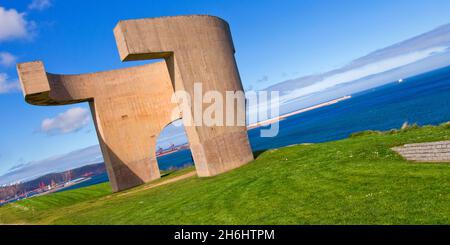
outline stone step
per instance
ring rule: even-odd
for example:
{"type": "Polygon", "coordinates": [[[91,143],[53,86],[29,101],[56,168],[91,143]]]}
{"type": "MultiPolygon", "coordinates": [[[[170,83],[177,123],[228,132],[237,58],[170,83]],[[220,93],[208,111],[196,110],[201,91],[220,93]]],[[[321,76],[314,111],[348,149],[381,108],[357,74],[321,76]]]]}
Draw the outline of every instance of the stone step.
{"type": "Polygon", "coordinates": [[[437,142],[431,142],[421,143],[407,144],[402,147],[419,147],[430,146],[445,145],[449,145],[450,143],[450,141],[441,141],[437,142]]]}
{"type": "Polygon", "coordinates": [[[421,158],[409,157],[407,157],[403,158],[409,161],[413,161],[428,162],[430,161],[435,162],[449,162],[450,160],[449,158],[432,157],[421,158]]]}
{"type": "Polygon", "coordinates": [[[407,160],[411,161],[428,162],[450,162],[450,141],[440,141],[438,142],[431,142],[421,143],[407,144],[403,146],[393,147],[392,149],[401,155],[407,160]]]}
{"type": "Polygon", "coordinates": [[[421,152],[397,152],[400,153],[402,155],[425,155],[423,154],[432,155],[440,155],[445,156],[450,154],[449,152],[436,152],[425,151],[421,152]]]}
{"type": "Polygon", "coordinates": [[[450,156],[448,155],[433,155],[427,154],[423,154],[421,155],[401,155],[405,158],[418,159],[437,158],[444,160],[450,160],[450,156]]]}
{"type": "Polygon", "coordinates": [[[441,149],[430,149],[426,150],[408,149],[393,149],[396,151],[403,154],[416,153],[428,152],[429,153],[450,153],[450,150],[446,149],[445,149],[439,148],[441,149]]]}
{"type": "Polygon", "coordinates": [[[398,148],[412,148],[410,149],[419,148],[448,148],[450,145],[450,144],[438,144],[436,145],[422,145],[406,146],[401,146],[398,148]]]}
{"type": "Polygon", "coordinates": [[[402,151],[442,151],[446,152],[444,151],[450,152],[450,148],[437,147],[423,148],[418,148],[414,147],[416,148],[400,148],[397,150],[402,151]]]}

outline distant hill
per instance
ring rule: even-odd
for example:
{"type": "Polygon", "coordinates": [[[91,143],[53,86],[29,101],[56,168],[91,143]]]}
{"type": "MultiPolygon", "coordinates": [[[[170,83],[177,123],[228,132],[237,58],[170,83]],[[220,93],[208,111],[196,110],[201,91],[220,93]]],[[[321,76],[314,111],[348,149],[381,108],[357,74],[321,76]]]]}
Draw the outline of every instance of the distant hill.
{"type": "Polygon", "coordinates": [[[0,176],[0,186],[5,185],[9,185],[13,183],[21,183],[35,179],[46,174],[63,172],[70,169],[73,169],[92,164],[103,162],[103,159],[99,145],[91,146],[55,156],[50,157],[41,160],[33,161],[27,163],[16,165],[10,169],[4,174],[0,176]]]}
{"type": "Polygon", "coordinates": [[[66,171],[55,173],[50,173],[29,181],[24,182],[16,185],[0,187],[0,200],[5,200],[20,194],[26,192],[34,190],[38,188],[42,185],[48,186],[53,182],[57,184],[65,182],[86,176],[94,176],[106,173],[105,164],[103,163],[97,163],[73,169],[66,171]]]}

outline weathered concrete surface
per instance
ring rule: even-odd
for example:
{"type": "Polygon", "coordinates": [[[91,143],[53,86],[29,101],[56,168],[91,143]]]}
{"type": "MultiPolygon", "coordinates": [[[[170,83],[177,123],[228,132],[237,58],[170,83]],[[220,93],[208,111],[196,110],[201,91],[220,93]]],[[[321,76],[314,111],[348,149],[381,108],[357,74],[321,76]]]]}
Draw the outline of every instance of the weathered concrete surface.
{"type": "MultiPolygon", "coordinates": [[[[155,154],[156,139],[162,129],[174,120],[172,112],[178,108],[177,104],[171,103],[171,98],[174,91],[186,91],[193,96],[193,83],[198,82],[203,83],[203,91],[214,90],[223,94],[227,91],[243,91],[234,56],[234,49],[228,25],[224,20],[210,16],[180,16],[160,18],[121,21],[114,30],[120,55],[123,60],[162,58],[166,61],[125,69],[78,75],[62,75],[46,73],[42,62],[31,62],[19,64],[17,68],[26,102],[37,105],[58,105],[85,102],[89,102],[111,184],[114,191],[123,190],[161,177],[160,176],[155,154]]],[[[193,122],[184,120],[187,134],[197,171],[199,176],[212,176],[240,166],[252,160],[253,158],[246,131],[245,123],[239,124],[244,126],[193,126],[193,122]]],[[[195,113],[191,106],[191,114],[195,113]]]]}
{"type": "MultiPolygon", "coordinates": [[[[234,48],[228,24],[220,18],[202,15],[182,16],[120,21],[114,30],[120,56],[123,61],[162,58],[166,60],[171,78],[175,91],[181,90],[188,92],[193,98],[194,83],[202,82],[204,91],[215,90],[223,93],[227,91],[243,91],[240,78],[234,56],[234,48]]],[[[240,166],[252,160],[253,158],[246,131],[245,121],[242,126],[224,127],[187,126],[186,130],[196,166],[198,176],[212,176],[240,166]]],[[[184,121],[185,125],[193,125],[193,122],[184,121]]]]}
{"type": "Polygon", "coordinates": [[[450,162],[450,141],[441,141],[437,142],[420,143],[412,144],[407,144],[403,146],[391,148],[395,151],[401,155],[406,159],[410,161],[425,162],[450,162]]]}

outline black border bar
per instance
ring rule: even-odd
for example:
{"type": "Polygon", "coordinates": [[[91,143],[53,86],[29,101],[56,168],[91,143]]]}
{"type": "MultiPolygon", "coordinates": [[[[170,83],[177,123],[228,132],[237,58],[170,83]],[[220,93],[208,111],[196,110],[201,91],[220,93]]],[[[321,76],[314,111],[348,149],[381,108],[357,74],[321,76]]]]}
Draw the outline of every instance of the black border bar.
{"type": "Polygon", "coordinates": [[[156,241],[169,242],[206,244],[200,239],[176,239],[177,232],[183,232],[183,236],[209,232],[205,243],[227,242],[238,243],[259,242],[268,243],[284,241],[310,241],[314,242],[323,241],[355,241],[362,242],[409,241],[420,242],[445,241],[450,243],[450,226],[323,226],[318,225],[308,226],[196,226],[175,226],[171,225],[166,226],[61,226],[5,225],[0,227],[0,241],[28,241],[35,242],[39,240],[50,242],[66,243],[66,241],[82,243],[101,242],[110,241],[127,243],[136,242],[140,244],[151,244],[156,241]],[[268,231],[258,237],[258,231],[268,231]]]}

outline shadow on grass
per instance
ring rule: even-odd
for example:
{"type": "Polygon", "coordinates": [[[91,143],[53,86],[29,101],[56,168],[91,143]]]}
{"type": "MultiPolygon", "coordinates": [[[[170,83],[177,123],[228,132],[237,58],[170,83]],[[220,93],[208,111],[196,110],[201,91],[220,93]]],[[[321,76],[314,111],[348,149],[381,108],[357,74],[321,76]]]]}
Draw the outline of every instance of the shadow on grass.
{"type": "Polygon", "coordinates": [[[180,168],[180,169],[173,170],[161,171],[161,178],[168,177],[170,175],[175,173],[176,172],[178,171],[176,170],[181,170],[184,168],[180,168]]]}
{"type": "Polygon", "coordinates": [[[266,151],[268,150],[266,149],[267,150],[263,150],[255,151],[253,152],[254,158],[257,159],[260,155],[266,151]]]}

